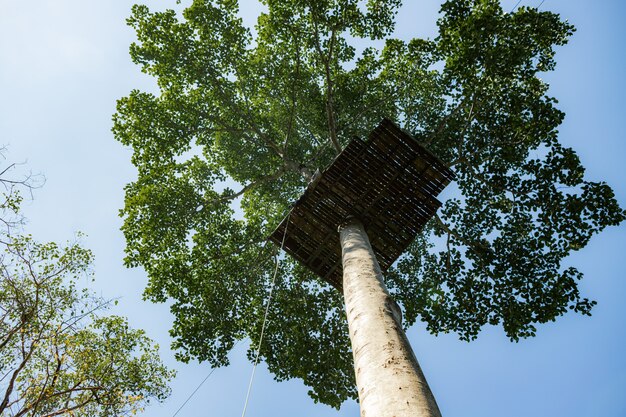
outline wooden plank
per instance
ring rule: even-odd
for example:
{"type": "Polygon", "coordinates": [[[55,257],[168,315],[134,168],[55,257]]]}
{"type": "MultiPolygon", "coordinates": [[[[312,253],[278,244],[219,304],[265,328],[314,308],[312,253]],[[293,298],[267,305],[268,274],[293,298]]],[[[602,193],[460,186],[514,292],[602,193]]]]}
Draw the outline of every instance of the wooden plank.
{"type": "Polygon", "coordinates": [[[342,274],[340,249],[337,237],[337,227],[349,216],[356,216],[363,222],[383,270],[387,270],[406,249],[440,205],[435,196],[453,179],[453,173],[416,140],[386,119],[370,133],[367,143],[354,139],[323,173],[317,183],[308,187],[295,205],[290,216],[283,220],[269,238],[279,246],[286,226],[288,233],[285,242],[285,251],[337,288],[341,289],[342,274]]]}

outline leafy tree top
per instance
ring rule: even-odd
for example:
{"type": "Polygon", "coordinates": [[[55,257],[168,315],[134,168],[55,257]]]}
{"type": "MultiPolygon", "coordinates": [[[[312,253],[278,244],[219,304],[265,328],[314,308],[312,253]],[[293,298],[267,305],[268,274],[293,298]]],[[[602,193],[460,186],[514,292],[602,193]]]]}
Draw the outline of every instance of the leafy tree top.
{"type": "MultiPolygon", "coordinates": [[[[120,142],[132,148],[138,179],[127,186],[123,228],[127,241],[127,266],[143,266],[150,279],[145,295],[155,302],[171,301],[175,320],[171,332],[180,360],[205,359],[215,366],[228,364],[227,354],[238,339],[249,338],[257,344],[275,249],[264,241],[306,186],[315,170],[324,168],[353,136],[364,137],[384,116],[395,120],[456,171],[458,178],[453,196],[387,275],[387,285],[403,309],[407,327],[421,318],[433,333],[456,332],[464,339],[474,339],[485,324],[501,325],[512,340],[535,335],[536,324],[554,320],[569,309],[589,315],[593,303],[580,295],[576,284],[582,274],[564,261],[568,254],[585,246],[591,237],[609,225],[617,225],[626,217],[606,183],[587,181],[576,153],[558,142],[558,127],[564,118],[539,74],[555,69],[555,47],[565,44],[575,29],[553,13],[524,7],[507,14],[496,0],[449,0],[442,4],[437,38],[406,41],[391,38],[400,0],[264,0],[267,11],[259,16],[255,36],[242,23],[235,0],[194,0],[179,17],[175,11],[151,12],[146,6],[135,6],[128,22],[137,32],[137,42],[130,47],[133,61],[158,80],[159,95],[135,90],[119,101],[112,131],[120,142]],[[382,50],[370,45],[378,39],[386,39],[382,50]],[[224,187],[227,179],[233,179],[240,188],[224,187]]],[[[289,259],[282,263],[262,356],[277,379],[302,378],[314,399],[335,406],[355,394],[341,295],[289,259]]]]}
{"type": "Polygon", "coordinates": [[[0,415],[13,417],[70,415],[102,417],[137,414],[152,400],[162,400],[170,394],[167,384],[174,374],[164,367],[158,355],[158,347],[140,330],[131,329],[123,317],[97,315],[109,305],[86,290],[80,290],[77,285],[78,278],[84,278],[92,259],[91,252],[77,245],[62,248],[53,243],[39,244],[29,236],[14,236],[1,241],[0,268],[0,368],[3,378],[0,382],[0,415]]]}
{"type": "Polygon", "coordinates": [[[0,229],[0,349],[0,415],[9,417],[32,416],[50,417],[59,415],[112,417],[122,415],[133,415],[142,410],[152,400],[162,400],[169,395],[168,381],[175,375],[162,364],[158,354],[158,346],[140,330],[131,329],[123,317],[98,315],[110,304],[78,285],[78,280],[88,278],[91,274],[92,253],[76,244],[61,247],[54,243],[38,243],[30,235],[20,235],[20,194],[13,184],[29,188],[33,183],[26,180],[13,181],[3,170],[0,174],[0,183],[8,186],[1,193],[0,220],[4,227],[0,229]]]}

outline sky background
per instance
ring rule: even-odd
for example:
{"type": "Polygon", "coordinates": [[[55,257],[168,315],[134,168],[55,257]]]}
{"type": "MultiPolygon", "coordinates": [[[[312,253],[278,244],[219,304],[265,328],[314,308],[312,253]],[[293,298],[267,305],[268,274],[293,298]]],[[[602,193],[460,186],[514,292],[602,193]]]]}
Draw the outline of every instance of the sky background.
{"type": "MultiPolygon", "coordinates": [[[[123,206],[123,186],[134,179],[136,173],[130,162],[130,152],[113,139],[110,129],[116,101],[134,88],[152,89],[155,83],[130,62],[128,47],[135,33],[124,24],[133,0],[0,0],[0,144],[8,146],[2,166],[10,162],[26,162],[22,169],[44,174],[47,182],[25,206],[29,231],[40,241],[71,241],[76,231],[87,233],[84,244],[95,252],[96,281],[90,287],[106,298],[122,297],[111,312],[127,316],[134,327],[145,329],[161,346],[163,360],[179,372],[172,384],[173,394],[164,404],[154,404],[145,411],[144,416],[171,417],[210,371],[207,364],[177,364],[169,347],[168,331],[171,321],[167,306],[142,302],[141,294],[147,278],[141,270],[126,270],[122,264],[124,243],[117,211],[123,206]]],[[[512,344],[498,328],[487,328],[476,341],[468,344],[451,335],[431,337],[420,323],[409,330],[409,338],[445,417],[559,416],[578,417],[626,417],[626,251],[626,227],[607,229],[569,259],[587,276],[580,285],[583,295],[599,301],[591,318],[570,314],[553,323],[539,327],[538,337],[512,344]]],[[[605,180],[613,187],[622,206],[626,206],[625,125],[626,69],[626,1],[545,0],[540,7],[558,12],[578,28],[569,45],[558,50],[556,72],[545,75],[567,116],[560,133],[561,142],[576,149],[591,180],[605,180]]],[[[338,411],[311,401],[303,384],[296,380],[277,384],[260,364],[246,416],[358,416],[358,405],[348,402],[338,411]]],[[[241,343],[231,356],[232,366],[216,370],[177,416],[240,416],[252,367],[244,358],[245,345],[241,343]]],[[[398,18],[397,37],[433,36],[440,1],[407,1],[398,18]]],[[[260,8],[255,1],[243,0],[242,13],[245,21],[252,24],[260,8]]],[[[151,8],[175,7],[174,0],[146,1],[151,8]]],[[[522,0],[520,5],[538,6],[541,0],[522,0]]],[[[518,1],[504,1],[505,8],[511,10],[518,1]]]]}

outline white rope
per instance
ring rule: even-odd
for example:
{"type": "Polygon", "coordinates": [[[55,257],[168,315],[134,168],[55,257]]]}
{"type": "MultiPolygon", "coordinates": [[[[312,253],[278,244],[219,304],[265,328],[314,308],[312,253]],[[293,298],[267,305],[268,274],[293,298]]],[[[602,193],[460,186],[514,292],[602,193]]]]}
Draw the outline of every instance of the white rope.
{"type": "MultiPolygon", "coordinates": [[[[268,298],[261,330],[258,346],[256,352],[255,358],[246,396],[242,416],[245,417],[249,401],[254,378],[260,355],[260,351],[265,331],[269,309],[271,304],[273,291],[275,286],[275,282],[279,266],[279,257],[276,255],[276,263],[268,298]]],[[[282,240],[280,249],[283,250],[289,221],[289,213],[285,225],[285,229],[282,240]]]]}

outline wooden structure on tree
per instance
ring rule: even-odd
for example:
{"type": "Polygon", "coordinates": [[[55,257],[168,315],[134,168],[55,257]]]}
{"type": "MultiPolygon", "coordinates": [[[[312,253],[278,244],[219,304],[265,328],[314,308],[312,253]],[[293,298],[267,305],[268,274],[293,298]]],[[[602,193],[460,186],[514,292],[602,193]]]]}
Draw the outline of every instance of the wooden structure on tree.
{"type": "Polygon", "coordinates": [[[350,216],[358,218],[364,226],[379,264],[384,272],[395,262],[441,205],[436,197],[454,177],[452,171],[426,149],[414,138],[387,119],[383,119],[379,126],[372,131],[366,141],[354,138],[329,167],[313,180],[287,216],[270,236],[272,241],[280,246],[287,227],[287,233],[284,240],[284,250],[315,273],[340,290],[342,286],[342,268],[341,249],[338,239],[338,227],[350,216]]]}

